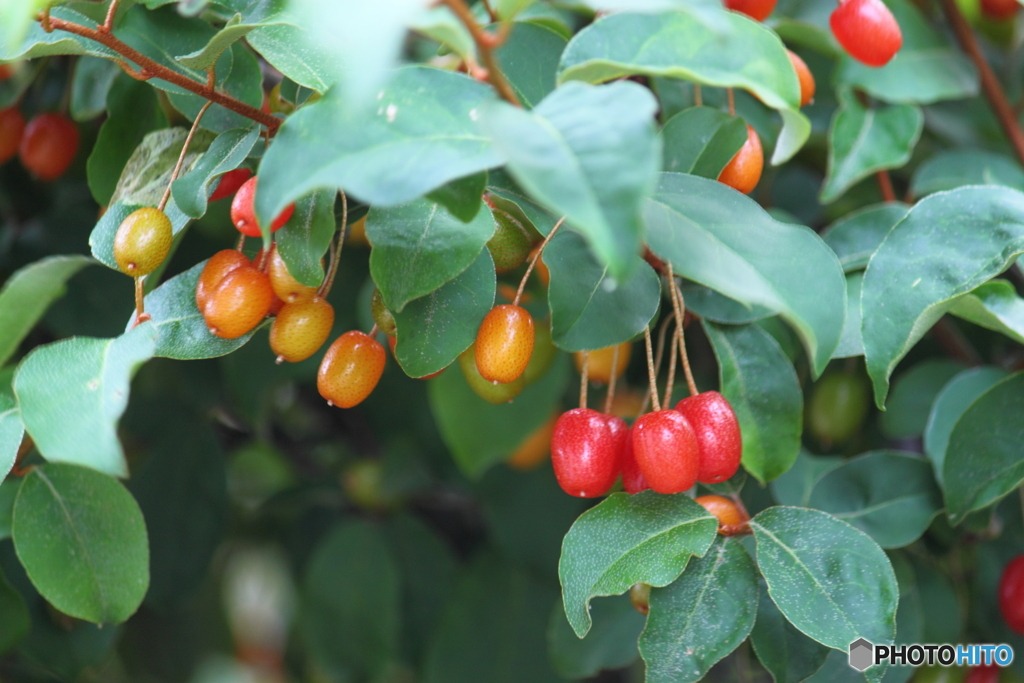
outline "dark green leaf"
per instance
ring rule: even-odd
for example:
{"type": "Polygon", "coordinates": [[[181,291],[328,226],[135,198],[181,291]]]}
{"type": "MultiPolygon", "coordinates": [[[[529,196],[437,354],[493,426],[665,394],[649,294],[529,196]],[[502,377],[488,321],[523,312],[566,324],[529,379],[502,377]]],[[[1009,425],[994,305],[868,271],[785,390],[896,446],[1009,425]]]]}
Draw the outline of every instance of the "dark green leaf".
{"type": "Polygon", "coordinates": [[[669,587],[652,589],[649,618],[639,643],[640,651],[647,665],[647,682],[652,683],[688,683],[702,679],[712,666],[731,652],[745,640],[753,628],[757,611],[759,588],[756,567],[747,552],[736,539],[719,536],[705,555],[693,561],[683,575],[669,587]]]}
{"type": "Polygon", "coordinates": [[[482,109],[481,124],[500,153],[508,160],[507,170],[530,195],[551,212],[565,217],[567,224],[586,236],[599,260],[618,278],[627,274],[631,255],[638,252],[642,232],[641,203],[652,194],[660,165],[660,146],[653,119],[657,104],[649,90],[628,81],[597,87],[573,82],[557,89],[531,112],[502,103],[492,103],[482,109]]]}
{"type": "Polygon", "coordinates": [[[296,201],[294,215],[275,235],[278,250],[289,272],[297,281],[306,286],[317,287],[323,282],[324,270],[321,261],[328,248],[337,229],[334,210],[337,195],[332,191],[321,190],[296,201]]]}
{"type": "Polygon", "coordinates": [[[96,118],[107,110],[108,93],[115,79],[121,70],[116,63],[108,59],[90,56],[82,56],[75,63],[69,110],[72,118],[77,121],[86,121],[96,118]]]}
{"type": "Polygon", "coordinates": [[[663,171],[686,173],[717,180],[722,170],[735,155],[747,140],[746,124],[742,119],[709,107],[692,107],[671,117],[665,124],[660,133],[663,141],[663,171]]]}
{"type": "Polygon", "coordinates": [[[803,418],[803,398],[799,380],[791,363],[772,336],[757,325],[725,326],[704,322],[704,329],[713,347],[720,369],[720,390],[733,407],[740,424],[743,446],[742,462],[745,470],[763,483],[779,477],[792,466],[799,452],[803,418]]]}
{"type": "Polygon", "coordinates": [[[556,88],[556,75],[561,55],[566,45],[566,39],[550,28],[529,23],[516,23],[506,42],[494,52],[500,67],[522,103],[527,107],[535,106],[556,88]]]}
{"type": "Polygon", "coordinates": [[[946,383],[963,369],[962,364],[942,359],[932,359],[917,364],[899,376],[895,382],[880,423],[882,432],[887,436],[894,439],[919,437],[923,434],[933,402],[946,383]]]}
{"type": "Polygon", "coordinates": [[[0,483],[0,541],[10,537],[11,533],[11,528],[15,498],[21,483],[21,479],[9,479],[0,483]]]}
{"type": "Polygon", "coordinates": [[[7,387],[0,386],[0,484],[4,481],[16,461],[18,452],[24,436],[24,429],[14,397],[7,387]]]}
{"type": "Polygon", "coordinates": [[[216,65],[223,53],[253,30],[265,26],[278,24],[283,22],[271,22],[243,23],[241,14],[237,14],[212,36],[204,47],[187,55],[178,55],[177,62],[190,69],[205,71],[216,65]]]}
{"type": "Polygon", "coordinates": [[[567,679],[591,678],[604,669],[620,669],[632,663],[638,656],[637,640],[644,628],[647,619],[635,609],[627,596],[617,596],[595,601],[592,606],[593,627],[586,637],[580,640],[572,630],[560,605],[556,605],[552,613],[548,628],[548,649],[552,664],[560,676],[567,679]]]}
{"type": "Polygon", "coordinates": [[[146,593],[149,583],[149,558],[146,527],[139,507],[128,491],[114,479],[88,468],[67,464],[48,464],[34,468],[25,478],[16,499],[13,520],[13,538],[18,557],[36,588],[55,607],[66,614],[98,624],[124,622],[136,611],[146,593]]]}
{"type": "Polygon", "coordinates": [[[911,183],[910,190],[914,196],[919,197],[968,185],[1001,185],[1024,191],[1024,171],[1017,162],[1003,154],[974,149],[954,149],[941,151],[927,159],[915,170],[911,183]]]}
{"type": "MultiPolygon", "coordinates": [[[[259,63],[253,53],[241,43],[235,43],[220,59],[217,71],[220,90],[253,107],[260,107],[263,98],[262,75],[259,63]]],[[[200,124],[203,129],[217,133],[222,133],[232,129],[257,127],[256,123],[249,118],[217,105],[212,105],[204,115],[200,124]]],[[[189,120],[194,121],[201,109],[207,103],[207,99],[199,95],[172,93],[168,93],[168,102],[189,120]]]]}
{"type": "Polygon", "coordinates": [[[778,312],[796,329],[808,351],[816,375],[823,371],[840,339],[845,311],[845,284],[840,266],[834,254],[814,232],[805,227],[782,223],[773,219],[753,200],[715,181],[681,174],[663,173],[656,196],[647,202],[644,214],[650,247],[657,255],[672,262],[676,274],[705,285],[733,299],[749,305],[758,304],[778,312]],[[815,288],[806,287],[807,281],[815,281],[815,288]]]}
{"type": "Polygon", "coordinates": [[[845,271],[849,272],[865,268],[876,249],[894,225],[904,218],[910,207],[902,203],[894,202],[869,206],[848,214],[831,225],[822,234],[822,238],[836,253],[845,271]]]}
{"type": "MultiPolygon", "coordinates": [[[[0,26],[0,61],[12,61],[54,55],[90,55],[111,59],[117,58],[116,53],[97,42],[63,31],[46,32],[38,22],[33,21],[28,24],[27,34],[20,31],[8,33],[11,27],[6,16],[8,8],[16,12],[28,11],[29,15],[43,8],[35,5],[27,6],[24,2],[6,3],[0,9],[0,26]]],[[[94,25],[103,21],[105,9],[101,4],[77,2],[74,8],[63,5],[53,6],[50,16],[83,25],[94,25]]],[[[24,27],[24,15],[16,19],[24,27]]]]}
{"type": "Polygon", "coordinates": [[[786,473],[771,482],[770,486],[774,499],[781,505],[799,507],[808,507],[812,490],[814,486],[823,476],[843,462],[842,458],[838,456],[816,456],[805,450],[801,449],[796,461],[786,473]]]}
{"type": "Polygon", "coordinates": [[[746,305],[729,298],[710,288],[695,284],[683,282],[682,290],[686,307],[702,317],[713,322],[734,325],[744,324],[760,320],[773,316],[775,312],[760,305],[746,305]]]}
{"type": "Polygon", "coordinates": [[[442,187],[426,196],[428,200],[441,204],[453,215],[465,222],[471,222],[477,215],[482,204],[482,195],[486,187],[488,175],[485,171],[451,181],[442,187]]]}
{"type": "Polygon", "coordinates": [[[801,683],[821,668],[830,651],[827,647],[808,637],[792,625],[782,614],[762,586],[756,620],[750,637],[752,646],[759,660],[772,676],[775,683],[801,683]]]}
{"type": "Polygon", "coordinates": [[[1020,344],[1024,344],[1024,301],[1018,296],[1015,288],[1009,281],[997,279],[981,285],[969,293],[961,296],[954,303],[950,313],[981,326],[1001,333],[1020,344]]]}
{"type": "Polygon", "coordinates": [[[648,490],[635,495],[616,493],[581,515],[565,537],[559,567],[565,612],[577,636],[584,637],[592,626],[588,603],[594,597],[622,594],[638,581],[659,587],[672,583],[683,571],[691,555],[703,556],[717,535],[717,520],[686,495],[664,496],[648,490]]]}
{"type": "Polygon", "coordinates": [[[27,635],[30,627],[30,617],[24,599],[7,581],[0,571],[0,615],[4,615],[0,622],[0,655],[8,653],[15,646],[27,635]]]}
{"type": "Polygon", "coordinates": [[[864,355],[863,341],[861,337],[861,314],[860,305],[863,277],[863,273],[859,272],[848,273],[846,278],[847,288],[846,315],[842,335],[838,346],[833,354],[833,358],[846,358],[864,355]]]}
{"type": "Polygon", "coordinates": [[[208,198],[216,188],[221,175],[238,167],[246,158],[261,133],[257,128],[228,130],[217,137],[206,152],[193,167],[189,173],[183,174],[172,184],[172,196],[184,214],[193,218],[201,218],[206,212],[208,198]]]}
{"type": "Polygon", "coordinates": [[[559,217],[553,215],[524,193],[522,189],[502,170],[489,173],[487,190],[496,207],[510,212],[515,216],[525,218],[524,226],[528,222],[542,235],[548,235],[557,223],[559,217]]]}

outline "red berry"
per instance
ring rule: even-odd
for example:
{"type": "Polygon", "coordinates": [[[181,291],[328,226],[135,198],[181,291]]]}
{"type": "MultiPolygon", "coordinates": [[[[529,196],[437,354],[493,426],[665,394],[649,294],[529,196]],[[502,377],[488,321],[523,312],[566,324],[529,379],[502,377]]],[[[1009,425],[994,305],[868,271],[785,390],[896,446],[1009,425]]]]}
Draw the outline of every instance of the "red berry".
{"type": "Polygon", "coordinates": [[[651,489],[659,493],[670,494],[683,492],[695,485],[699,467],[699,445],[692,426],[680,412],[668,409],[642,415],[633,426],[632,435],[634,454],[639,467],[651,489]]]}
{"type": "Polygon", "coordinates": [[[617,437],[606,415],[588,408],[577,408],[562,414],[556,423],[551,442],[551,457],[556,479],[564,491],[570,495],[585,498],[597,497],[606,494],[617,479],[620,470],[619,463],[621,437],[617,437]]]}
{"type": "Polygon", "coordinates": [[[243,266],[228,273],[217,287],[209,296],[202,312],[211,333],[222,338],[229,339],[240,337],[254,329],[267,315],[273,302],[273,292],[266,274],[252,267],[243,266]]]}
{"type": "Polygon", "coordinates": [[[816,88],[814,77],[804,61],[797,55],[791,51],[787,50],[787,54],[794,69],[797,75],[800,88],[800,106],[802,107],[810,103],[813,99],[816,88]]]}
{"type": "Polygon", "coordinates": [[[209,201],[216,201],[235,194],[240,188],[252,175],[251,171],[247,168],[239,168],[227,172],[221,176],[217,187],[209,198],[209,201]]]}
{"type": "MultiPolygon", "coordinates": [[[[231,206],[231,216],[233,224],[242,234],[252,237],[261,237],[261,230],[255,214],[254,203],[258,176],[254,176],[243,183],[236,193],[231,206]]],[[[291,204],[280,213],[271,225],[270,232],[274,232],[281,228],[291,217],[294,213],[295,205],[291,204]]]]}
{"type": "Polygon", "coordinates": [[[964,683],[999,683],[1001,668],[997,666],[978,666],[971,669],[964,683]]]}
{"type": "Polygon", "coordinates": [[[481,323],[475,343],[475,358],[477,367],[481,375],[488,381],[498,383],[510,383],[522,376],[529,362],[533,350],[535,335],[532,317],[526,310],[518,306],[505,304],[494,307],[481,323]]]}
{"type": "Polygon", "coordinates": [[[902,46],[902,36],[898,23],[886,5],[880,0],[845,0],[830,15],[830,25],[834,36],[851,57],[869,66],[880,67],[889,62],[902,46]]]}
{"type": "Polygon", "coordinates": [[[374,339],[359,331],[349,331],[339,337],[326,352],[318,371],[317,386],[320,393],[330,404],[343,408],[350,408],[360,403],[371,394],[382,376],[386,360],[386,354],[383,347],[374,339]]]}
{"type": "Polygon", "coordinates": [[[1015,0],[981,0],[980,4],[981,12],[988,18],[995,21],[1004,21],[1013,17],[1020,10],[1020,4],[1015,0]]]}
{"type": "Polygon", "coordinates": [[[226,249],[216,253],[207,262],[203,269],[197,282],[196,295],[196,303],[200,311],[204,310],[210,295],[230,272],[240,267],[252,265],[248,258],[241,252],[231,249],[226,249]]]}
{"type": "Polygon", "coordinates": [[[17,154],[26,126],[24,117],[17,108],[0,110],[0,164],[4,163],[12,158],[17,154]]]}
{"type": "Polygon", "coordinates": [[[1005,568],[1000,582],[998,594],[1000,609],[1007,625],[1016,633],[1024,635],[1024,554],[1013,559],[1005,568]]]}
{"type": "Polygon", "coordinates": [[[702,483],[709,484],[721,482],[731,477],[739,468],[742,452],[742,441],[738,422],[730,403],[717,391],[709,391],[681,400],[675,408],[685,416],[694,430],[700,447],[700,464],[697,480],[702,483]]]}
{"type": "Polygon", "coordinates": [[[632,429],[624,443],[621,457],[622,477],[624,489],[631,494],[635,494],[650,488],[636,461],[633,445],[632,429]]]}
{"type": "Polygon", "coordinates": [[[747,129],[748,139],[720,173],[718,181],[731,187],[745,194],[749,194],[755,188],[761,177],[764,162],[763,149],[759,137],[754,129],[748,125],[747,129]]]}
{"type": "Polygon", "coordinates": [[[79,144],[79,131],[73,122],[63,115],[52,113],[45,113],[36,116],[28,123],[21,141],[19,151],[22,164],[38,178],[45,181],[52,181],[64,174],[75,158],[79,144]]]}
{"type": "Polygon", "coordinates": [[[764,21],[771,13],[775,8],[777,0],[725,0],[724,4],[727,8],[747,15],[757,21],[764,21]]]}

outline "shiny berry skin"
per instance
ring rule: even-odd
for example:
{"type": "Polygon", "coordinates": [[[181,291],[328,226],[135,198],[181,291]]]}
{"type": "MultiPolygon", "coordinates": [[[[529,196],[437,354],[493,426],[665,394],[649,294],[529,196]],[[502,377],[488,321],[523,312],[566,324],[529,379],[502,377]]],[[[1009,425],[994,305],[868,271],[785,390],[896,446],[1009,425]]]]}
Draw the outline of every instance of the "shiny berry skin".
{"type": "Polygon", "coordinates": [[[800,107],[807,106],[813,99],[816,88],[816,84],[813,76],[803,59],[788,49],[787,54],[792,64],[797,75],[800,87],[800,107]]]}
{"type": "Polygon", "coordinates": [[[621,456],[621,462],[623,487],[626,492],[632,495],[650,488],[636,461],[633,445],[632,432],[631,430],[624,444],[621,456]]]}
{"type": "Polygon", "coordinates": [[[558,416],[556,413],[540,427],[533,431],[516,449],[506,462],[509,466],[522,471],[532,470],[539,466],[550,453],[551,442],[558,416]]]}
{"type": "Polygon", "coordinates": [[[645,615],[649,614],[650,606],[650,599],[651,585],[644,583],[635,583],[630,589],[629,594],[631,602],[635,610],[641,614],[645,615]]]}
{"type": "Polygon", "coordinates": [[[744,514],[732,500],[723,496],[715,495],[705,495],[695,499],[695,502],[703,506],[706,510],[717,518],[720,526],[719,531],[722,535],[735,535],[747,520],[744,514]]]}
{"type": "Polygon", "coordinates": [[[276,295],[287,304],[311,300],[317,296],[318,287],[301,285],[290,273],[285,262],[276,246],[271,252],[267,267],[267,272],[273,289],[276,295]]]}
{"type": "Polygon", "coordinates": [[[155,270],[167,258],[173,239],[173,232],[171,222],[164,212],[155,208],[141,208],[128,215],[122,222],[116,232],[113,245],[113,254],[120,271],[135,278],[147,275],[155,270]]]}
{"type": "Polygon", "coordinates": [[[287,304],[278,312],[270,331],[270,345],[277,358],[277,362],[287,361],[293,363],[306,360],[322,347],[330,334],[334,323],[334,308],[327,302],[317,296],[310,300],[287,304]]]}
{"type": "Polygon", "coordinates": [[[1000,678],[1001,668],[997,666],[983,666],[972,667],[964,683],[999,683],[1000,678]]]}
{"type": "Polygon", "coordinates": [[[360,403],[370,395],[382,376],[386,360],[386,352],[381,344],[361,331],[349,331],[342,335],[330,346],[321,363],[317,378],[317,386],[321,396],[327,400],[329,404],[342,408],[350,408],[360,403]]]}
{"type": "Polygon", "coordinates": [[[251,176],[252,172],[247,168],[239,168],[227,172],[222,175],[215,190],[210,196],[209,201],[216,201],[234,195],[251,176]]]}
{"type": "Polygon", "coordinates": [[[26,124],[24,117],[18,108],[0,109],[0,164],[7,162],[17,154],[25,130],[26,124]]]}
{"type": "Polygon", "coordinates": [[[699,467],[699,445],[693,428],[682,414],[674,410],[667,409],[646,414],[637,419],[632,428],[632,443],[637,463],[651,489],[659,493],[670,494],[683,492],[695,485],[699,467]]]}
{"type": "Polygon", "coordinates": [[[397,333],[397,328],[394,316],[385,304],[379,289],[375,288],[371,296],[371,314],[375,322],[380,330],[390,337],[394,337],[397,333]]]}
{"type": "Polygon", "coordinates": [[[535,337],[533,320],[527,311],[519,306],[505,304],[494,307],[487,315],[480,326],[475,344],[475,356],[477,368],[483,378],[491,382],[506,383],[514,381],[522,376],[531,358],[535,337]]]}
{"type": "MultiPolygon", "coordinates": [[[[261,230],[255,214],[254,203],[258,176],[254,176],[243,183],[236,193],[231,205],[231,216],[233,224],[243,234],[250,237],[261,237],[261,230]]],[[[277,231],[290,219],[294,212],[295,204],[290,204],[275,219],[270,228],[271,233],[277,231]]]]}
{"type": "Polygon", "coordinates": [[[64,174],[76,157],[79,144],[79,131],[73,122],[63,115],[52,113],[44,113],[36,116],[27,125],[19,147],[19,154],[23,166],[39,179],[45,181],[52,181],[64,174]]]}
{"type": "Polygon", "coordinates": [[[761,177],[764,161],[763,150],[759,137],[754,129],[747,125],[747,140],[720,173],[718,181],[733,188],[747,195],[755,188],[761,177]]]}
{"type": "Polygon", "coordinates": [[[889,62],[902,46],[902,37],[899,25],[889,9],[881,0],[845,0],[830,15],[830,26],[834,36],[848,54],[855,59],[869,66],[880,67],[889,62]]]}
{"type": "Polygon", "coordinates": [[[512,400],[522,392],[525,386],[525,374],[512,382],[508,383],[493,383],[483,378],[477,369],[474,344],[459,356],[459,366],[470,388],[482,399],[493,404],[499,404],[506,403],[512,400]]]}
{"type": "Polygon", "coordinates": [[[197,282],[196,295],[196,302],[200,312],[204,309],[210,295],[229,273],[238,268],[252,265],[248,258],[241,252],[231,249],[226,249],[216,253],[207,262],[203,269],[197,282]]]}
{"type": "Polygon", "coordinates": [[[252,267],[241,267],[232,270],[210,294],[202,311],[211,333],[221,338],[230,339],[241,337],[255,328],[267,315],[273,302],[273,292],[266,274],[252,267]]]}
{"type": "Polygon", "coordinates": [[[757,21],[763,21],[769,16],[776,6],[776,0],[725,0],[724,3],[727,9],[733,10],[744,14],[757,21]]]}
{"type": "Polygon", "coordinates": [[[1024,554],[1013,559],[1005,568],[999,584],[998,597],[1001,612],[1004,620],[1011,630],[1024,636],[1024,554]]]}
{"type": "Polygon", "coordinates": [[[980,8],[985,17],[994,21],[1004,21],[1010,19],[1016,15],[1020,8],[1020,4],[1015,0],[981,0],[980,4],[980,8]]]}
{"type": "Polygon", "coordinates": [[[739,469],[742,452],[742,440],[738,421],[730,404],[718,391],[709,391],[683,399],[677,404],[676,409],[685,416],[693,428],[700,447],[700,465],[697,480],[702,483],[709,484],[718,483],[731,477],[739,469]]]}
{"type": "Polygon", "coordinates": [[[493,209],[492,213],[496,228],[494,234],[487,243],[487,247],[492,257],[497,272],[506,272],[519,267],[525,262],[529,255],[533,245],[531,236],[525,227],[514,217],[509,213],[500,209],[493,209]]]}
{"type": "Polygon", "coordinates": [[[606,415],[588,408],[576,408],[562,414],[557,420],[551,442],[551,456],[556,478],[562,489],[570,495],[583,498],[597,497],[606,494],[618,478],[620,471],[620,441],[613,432],[606,415]]]}
{"type": "MultiPolygon", "coordinates": [[[[597,384],[609,384],[613,371],[616,378],[620,378],[628,366],[631,355],[632,344],[627,342],[614,346],[607,347],[586,352],[588,373],[588,381],[597,384]],[[614,362],[616,347],[618,351],[617,362],[614,362]]],[[[584,352],[575,352],[574,357],[575,364],[578,372],[582,373],[584,352]]]]}

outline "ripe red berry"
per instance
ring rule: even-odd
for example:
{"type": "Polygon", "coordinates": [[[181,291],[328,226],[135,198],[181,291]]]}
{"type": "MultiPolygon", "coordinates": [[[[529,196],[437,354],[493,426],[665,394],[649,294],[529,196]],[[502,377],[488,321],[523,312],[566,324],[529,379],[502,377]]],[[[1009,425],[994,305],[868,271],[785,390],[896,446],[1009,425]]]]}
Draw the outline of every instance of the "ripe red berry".
{"type": "Polygon", "coordinates": [[[1020,4],[1015,0],[981,0],[980,5],[981,12],[989,19],[995,21],[1004,21],[1012,18],[1020,10],[1020,4]]]}
{"type": "Polygon", "coordinates": [[[623,486],[624,490],[631,494],[636,494],[642,491],[650,488],[640,469],[635,457],[633,446],[632,430],[631,429],[623,446],[621,458],[622,476],[623,486]]]}
{"type": "Polygon", "coordinates": [[[723,535],[733,535],[739,532],[741,527],[747,520],[746,516],[732,500],[723,496],[715,495],[704,495],[694,500],[719,520],[719,532],[723,535]]]}
{"type": "Polygon", "coordinates": [[[869,66],[880,67],[889,62],[902,46],[902,37],[899,25],[889,9],[881,0],[844,0],[830,15],[830,25],[834,36],[849,55],[855,59],[869,66]]]}
{"type": "Polygon", "coordinates": [[[813,76],[806,64],[800,57],[788,49],[787,54],[794,69],[797,75],[800,87],[800,106],[802,107],[810,103],[813,99],[816,88],[816,84],[813,76]]]}
{"type": "Polygon", "coordinates": [[[971,669],[964,683],[999,683],[1001,668],[997,666],[978,666],[971,669]]]}
{"type": "Polygon", "coordinates": [[[114,258],[121,272],[134,277],[147,275],[155,270],[167,258],[173,239],[173,230],[170,220],[164,212],[158,209],[146,207],[134,211],[123,220],[115,234],[113,249],[114,258]]]}
{"type": "Polygon", "coordinates": [[[1001,613],[1007,625],[1018,634],[1024,635],[1024,554],[1013,559],[1005,568],[1000,582],[998,596],[1001,613]]]}
{"type": "Polygon", "coordinates": [[[764,21],[771,13],[775,8],[777,0],[725,0],[724,4],[728,9],[740,12],[751,17],[757,21],[764,21]]]}
{"type": "Polygon", "coordinates": [[[45,181],[55,180],[66,172],[75,158],[79,144],[79,131],[73,122],[65,116],[54,113],[44,113],[36,116],[28,123],[21,141],[19,152],[22,164],[39,179],[45,181]]]}
{"type": "Polygon", "coordinates": [[[632,435],[634,454],[639,467],[651,489],[659,493],[670,494],[683,492],[695,485],[699,467],[699,445],[693,428],[682,414],[674,410],[667,409],[646,414],[640,417],[633,426],[632,435]]]}
{"type": "MultiPolygon", "coordinates": [[[[254,205],[258,176],[254,176],[242,184],[232,201],[231,210],[232,222],[239,231],[246,236],[257,237],[261,236],[261,229],[256,217],[254,205]]],[[[295,205],[291,204],[282,211],[271,224],[270,230],[271,234],[279,229],[290,219],[294,212],[295,205]]]]}
{"type": "Polygon", "coordinates": [[[742,441],[738,421],[730,404],[718,391],[709,391],[683,399],[675,408],[685,416],[694,430],[700,447],[700,465],[697,480],[702,483],[709,484],[721,482],[731,477],[739,468],[742,452],[742,441]]]}
{"type": "Polygon", "coordinates": [[[480,374],[488,381],[499,383],[510,383],[522,376],[529,362],[534,344],[534,327],[532,318],[526,310],[518,306],[505,304],[494,307],[487,315],[481,324],[476,340],[475,361],[480,374]]]}
{"type": "Polygon", "coordinates": [[[619,476],[620,468],[619,463],[621,438],[617,439],[606,415],[588,408],[576,408],[561,415],[556,423],[551,442],[551,457],[556,479],[563,490],[570,495],[585,498],[597,497],[606,494],[619,476]]]}
{"type": "Polygon", "coordinates": [[[26,125],[24,117],[18,108],[0,109],[0,164],[7,162],[17,154],[22,140],[26,125]]]}
{"type": "Polygon", "coordinates": [[[239,168],[224,173],[220,178],[217,187],[209,198],[209,201],[216,201],[235,194],[241,187],[252,175],[251,171],[247,168],[239,168]]]}
{"type": "Polygon", "coordinates": [[[745,194],[749,194],[755,188],[761,177],[764,161],[762,145],[756,131],[748,124],[747,129],[747,140],[720,173],[718,181],[735,189],[745,194]]]}
{"type": "Polygon", "coordinates": [[[293,363],[305,360],[318,351],[330,335],[334,322],[334,309],[329,303],[317,296],[310,300],[287,304],[278,312],[271,328],[270,337],[270,345],[277,358],[277,362],[287,361],[293,363]]]}
{"type": "Polygon", "coordinates": [[[252,265],[248,258],[241,252],[231,249],[226,249],[216,253],[207,262],[198,278],[196,292],[196,302],[199,310],[203,311],[210,295],[230,272],[240,267],[252,265]]]}
{"type": "Polygon", "coordinates": [[[350,331],[338,337],[326,353],[318,371],[317,386],[320,393],[330,404],[343,408],[350,408],[360,403],[372,393],[383,373],[386,357],[384,349],[377,341],[360,331],[350,331]]]}
{"type": "Polygon", "coordinates": [[[294,303],[311,300],[317,296],[318,288],[301,284],[290,273],[284,260],[275,245],[271,251],[267,267],[268,276],[275,294],[286,303],[294,303]]]}
{"type": "Polygon", "coordinates": [[[208,297],[203,313],[210,332],[222,338],[231,339],[239,337],[251,331],[267,316],[273,301],[273,292],[266,274],[252,267],[239,267],[228,273],[208,297]]]}

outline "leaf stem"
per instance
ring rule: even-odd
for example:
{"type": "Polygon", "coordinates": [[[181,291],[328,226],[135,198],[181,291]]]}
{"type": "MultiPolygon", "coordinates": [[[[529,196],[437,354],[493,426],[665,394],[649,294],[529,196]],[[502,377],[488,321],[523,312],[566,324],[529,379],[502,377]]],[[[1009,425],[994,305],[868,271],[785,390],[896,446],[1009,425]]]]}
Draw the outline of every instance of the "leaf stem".
{"type": "Polygon", "coordinates": [[[562,217],[555,225],[545,238],[531,259],[527,269],[522,278],[512,304],[518,306],[524,291],[526,283],[536,264],[537,260],[541,258],[543,252],[547,245],[564,222],[565,217],[562,217]]]}
{"type": "Polygon", "coordinates": [[[157,208],[162,212],[165,208],[171,196],[172,185],[178,176],[183,165],[188,149],[203,116],[212,103],[211,101],[207,101],[199,111],[185,140],[177,162],[173,170],[164,193],[157,208]]]}
{"type": "Polygon", "coordinates": [[[654,410],[656,412],[661,410],[661,404],[658,395],[656,383],[656,374],[654,366],[652,344],[649,324],[644,329],[648,372],[649,378],[649,393],[654,410]]]}
{"type": "Polygon", "coordinates": [[[473,38],[478,50],[481,61],[487,72],[487,79],[502,98],[515,106],[521,106],[519,99],[501,70],[493,51],[501,45],[508,33],[508,29],[504,29],[497,36],[484,30],[476,21],[465,0],[441,0],[467,28],[473,38]]]}

